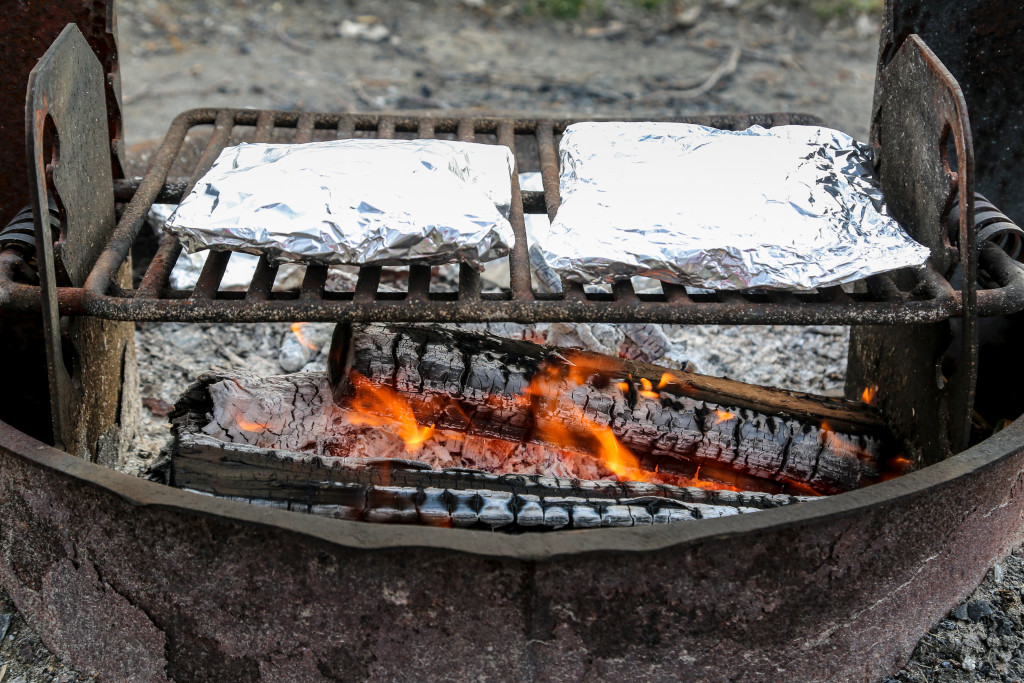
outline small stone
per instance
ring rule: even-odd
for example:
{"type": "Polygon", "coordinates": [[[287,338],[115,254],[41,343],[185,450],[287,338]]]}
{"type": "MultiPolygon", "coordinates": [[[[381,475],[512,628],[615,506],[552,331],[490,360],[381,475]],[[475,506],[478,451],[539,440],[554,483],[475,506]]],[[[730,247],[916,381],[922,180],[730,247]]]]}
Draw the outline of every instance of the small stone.
{"type": "Polygon", "coordinates": [[[0,640],[2,640],[6,635],[10,625],[12,617],[12,614],[8,613],[2,613],[0,616],[0,640]]]}
{"type": "Polygon", "coordinates": [[[973,671],[977,668],[977,664],[975,659],[971,656],[966,656],[962,661],[962,669],[969,671],[973,671]]]}
{"type": "Polygon", "coordinates": [[[389,29],[381,23],[367,22],[344,20],[338,28],[338,36],[344,38],[355,39],[370,42],[381,42],[390,37],[391,33],[389,29]]]}
{"type": "Polygon", "coordinates": [[[310,354],[309,349],[301,344],[299,340],[294,337],[289,335],[282,344],[278,358],[278,361],[282,369],[286,372],[291,373],[299,371],[310,359],[310,354]]]}
{"type": "Polygon", "coordinates": [[[951,616],[956,619],[963,621],[967,621],[969,619],[968,614],[968,608],[966,603],[958,606],[951,612],[951,616]]]}
{"type": "Polygon", "coordinates": [[[1001,585],[1004,579],[1005,573],[1003,568],[1001,564],[997,564],[993,566],[991,571],[992,579],[996,585],[1001,585]]]}
{"type": "Polygon", "coordinates": [[[326,360],[319,358],[308,363],[301,368],[301,372],[305,373],[310,372],[325,372],[327,368],[326,360]]]}
{"type": "Polygon", "coordinates": [[[992,604],[986,600],[971,601],[967,606],[967,615],[971,621],[976,621],[992,614],[995,610],[992,604]]]}

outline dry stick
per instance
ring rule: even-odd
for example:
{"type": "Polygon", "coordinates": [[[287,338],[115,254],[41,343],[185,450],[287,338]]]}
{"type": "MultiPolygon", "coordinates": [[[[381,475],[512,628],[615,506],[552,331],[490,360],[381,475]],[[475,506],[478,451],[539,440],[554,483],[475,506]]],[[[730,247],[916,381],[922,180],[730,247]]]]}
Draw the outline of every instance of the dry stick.
{"type": "Polygon", "coordinates": [[[700,98],[709,92],[724,78],[734,73],[738,66],[742,51],[740,47],[733,47],[729,55],[702,83],[695,87],[686,89],[677,89],[656,91],[639,98],[640,103],[650,105],[663,104],[668,101],[700,98]]]}
{"type": "Polygon", "coordinates": [[[304,54],[312,54],[314,51],[312,47],[298,41],[288,34],[284,26],[278,25],[274,31],[274,35],[281,43],[297,52],[304,54]]]}
{"type": "Polygon", "coordinates": [[[608,426],[621,443],[650,464],[677,461],[777,482],[805,484],[822,493],[835,493],[859,487],[877,478],[885,431],[881,421],[868,406],[841,400],[755,386],[731,380],[663,369],[648,364],[579,351],[544,347],[526,342],[433,327],[387,324],[337,327],[328,365],[335,401],[344,407],[355,392],[349,378],[356,372],[374,384],[390,386],[409,400],[419,422],[443,429],[520,442],[553,443],[552,433],[567,429],[585,442],[594,429],[586,424],[608,426]]]}

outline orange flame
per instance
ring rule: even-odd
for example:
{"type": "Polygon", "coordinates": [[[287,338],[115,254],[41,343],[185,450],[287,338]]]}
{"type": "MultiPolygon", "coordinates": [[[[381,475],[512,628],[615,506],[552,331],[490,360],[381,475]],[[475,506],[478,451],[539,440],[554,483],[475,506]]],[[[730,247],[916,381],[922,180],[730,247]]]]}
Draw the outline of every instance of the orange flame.
{"type": "Polygon", "coordinates": [[[869,405],[871,404],[877,392],[878,388],[877,386],[869,386],[864,388],[861,397],[862,402],[869,405]]]}
{"type": "Polygon", "coordinates": [[[725,410],[717,409],[713,411],[717,418],[714,424],[718,424],[725,421],[732,419],[737,416],[732,412],[725,410]]]}
{"type": "Polygon", "coordinates": [[[698,466],[687,485],[701,489],[716,490],[742,491],[739,487],[719,482],[708,480],[703,480],[699,478],[701,466],[698,466]]]}
{"type": "Polygon", "coordinates": [[[661,389],[673,381],[673,377],[669,372],[663,373],[657,386],[658,389],[661,389]]]}
{"type": "Polygon", "coordinates": [[[301,344],[312,351],[319,351],[318,347],[311,343],[309,341],[305,336],[302,330],[309,323],[296,322],[291,324],[291,330],[301,344]]]}
{"type": "Polygon", "coordinates": [[[417,422],[411,404],[403,397],[389,387],[375,385],[359,373],[354,371],[349,376],[356,393],[351,404],[354,412],[348,417],[353,424],[364,426],[381,427],[395,427],[408,452],[416,451],[435,433],[434,426],[422,427],[417,422]]]}
{"type": "MultiPolygon", "coordinates": [[[[611,428],[588,417],[580,406],[570,399],[566,401],[565,383],[581,385],[597,374],[609,375],[609,370],[619,369],[613,361],[582,354],[567,354],[550,358],[545,362],[522,393],[513,399],[517,403],[528,404],[533,414],[534,429],[539,438],[556,446],[578,450],[598,458],[605,467],[621,480],[660,481],[654,473],[643,469],[638,458],[618,440],[611,428]]],[[[355,394],[350,402],[349,420],[355,425],[392,428],[402,440],[408,452],[418,450],[435,432],[435,425],[421,426],[417,421],[412,404],[402,395],[389,387],[376,385],[354,370],[349,376],[355,394]]],[[[728,484],[701,480],[694,476],[692,485],[707,488],[740,490],[728,484]]],[[[641,396],[658,397],[650,380],[640,378],[641,396]]],[[[468,424],[470,420],[456,400],[443,409],[453,415],[460,414],[468,424]]],[[[616,387],[627,393],[635,381],[631,375],[627,381],[616,381],[616,387]]],[[[732,412],[715,411],[720,421],[736,417],[732,412]]],[[[664,373],[659,388],[671,381],[672,374],[664,373]]],[[[497,410],[502,405],[491,405],[497,410]]]]}
{"type": "Polygon", "coordinates": [[[657,400],[659,398],[659,394],[653,390],[652,382],[645,378],[641,378],[641,384],[643,388],[639,393],[643,397],[657,400]]]}
{"type": "MultiPolygon", "coordinates": [[[[652,481],[653,475],[640,467],[639,461],[615,436],[611,429],[588,418],[576,403],[557,400],[561,393],[558,379],[563,373],[559,367],[549,363],[533,379],[525,391],[536,399],[533,405],[538,435],[544,440],[556,445],[585,451],[600,459],[605,466],[619,478],[640,481],[652,481]]],[[[592,362],[583,362],[570,366],[566,378],[569,382],[580,385],[596,371],[600,372],[603,368],[592,362]]],[[[620,381],[619,388],[627,392],[629,384],[620,381]]],[[[570,362],[593,359],[573,357],[570,362]]]]}
{"type": "Polygon", "coordinates": [[[250,421],[238,412],[235,418],[234,423],[242,430],[256,433],[265,431],[268,427],[268,423],[259,423],[250,421]]]}

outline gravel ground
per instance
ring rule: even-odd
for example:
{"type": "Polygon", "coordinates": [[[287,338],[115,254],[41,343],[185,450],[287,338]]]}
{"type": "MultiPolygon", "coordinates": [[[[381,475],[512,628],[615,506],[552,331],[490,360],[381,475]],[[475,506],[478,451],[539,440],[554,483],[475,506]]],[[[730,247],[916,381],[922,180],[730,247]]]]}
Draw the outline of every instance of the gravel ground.
{"type": "MultiPolygon", "coordinates": [[[[844,17],[827,22],[793,9],[793,3],[737,0],[663,2],[656,11],[641,11],[635,2],[606,0],[604,15],[587,15],[576,21],[551,21],[522,11],[523,3],[500,0],[427,0],[423,2],[370,0],[283,2],[264,0],[122,0],[118,6],[128,155],[140,158],[179,111],[198,106],[239,106],[338,111],[453,109],[541,114],[654,115],[749,111],[807,111],[862,139],[866,139],[877,44],[877,17],[844,17]]],[[[137,338],[145,421],[135,472],[145,472],[168,435],[165,414],[182,389],[203,370],[244,369],[263,374],[277,374],[297,363],[289,325],[182,325],[139,324],[137,338]]],[[[1018,551],[991,571],[977,591],[923,639],[907,667],[886,682],[1020,680],[1024,677],[1024,553],[1018,551]]],[[[665,330],[676,346],[663,363],[693,362],[702,372],[819,393],[840,394],[845,374],[847,329],[839,327],[786,328],[674,327],[665,330]]],[[[0,589],[0,683],[70,682],[94,680],[68,668],[47,652],[0,589]]],[[[320,347],[328,341],[330,325],[315,325],[304,331],[320,347]]],[[[309,368],[323,363],[323,352],[300,351],[309,368]]]]}

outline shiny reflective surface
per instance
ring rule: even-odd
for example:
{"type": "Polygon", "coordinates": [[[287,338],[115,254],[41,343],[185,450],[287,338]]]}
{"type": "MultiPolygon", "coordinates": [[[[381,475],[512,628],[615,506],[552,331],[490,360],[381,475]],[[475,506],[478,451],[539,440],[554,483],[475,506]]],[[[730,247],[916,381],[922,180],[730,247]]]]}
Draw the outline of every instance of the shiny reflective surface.
{"type": "Polygon", "coordinates": [[[544,246],[547,262],[564,276],[576,282],[612,282],[640,274],[674,283],[723,290],[758,288],[804,290],[847,283],[898,268],[923,265],[930,251],[912,240],[888,214],[873,177],[870,149],[840,132],[816,126],[786,126],[730,131],[683,123],[610,123],[580,123],[569,127],[561,141],[561,205],[544,246]]]}
{"type": "Polygon", "coordinates": [[[515,161],[508,147],[441,140],[397,140],[353,139],[292,145],[244,144],[227,148],[167,222],[164,229],[178,237],[189,252],[208,248],[265,254],[276,260],[326,264],[374,265],[439,264],[457,262],[478,264],[507,255],[514,238],[508,218],[511,202],[511,175],[515,161]]]}

